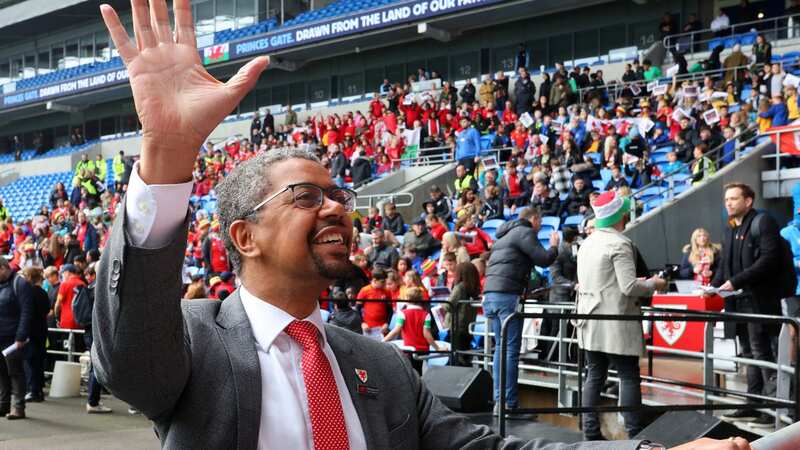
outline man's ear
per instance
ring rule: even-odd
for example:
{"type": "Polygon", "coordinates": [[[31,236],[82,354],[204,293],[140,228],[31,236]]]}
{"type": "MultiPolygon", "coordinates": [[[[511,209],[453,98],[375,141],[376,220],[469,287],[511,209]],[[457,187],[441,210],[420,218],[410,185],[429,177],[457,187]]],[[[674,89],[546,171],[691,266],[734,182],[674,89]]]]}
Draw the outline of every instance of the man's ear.
{"type": "Polygon", "coordinates": [[[256,245],[253,227],[254,223],[247,220],[236,220],[230,225],[228,230],[230,238],[233,244],[237,248],[243,259],[248,258],[254,258],[261,255],[261,249],[256,245]]]}

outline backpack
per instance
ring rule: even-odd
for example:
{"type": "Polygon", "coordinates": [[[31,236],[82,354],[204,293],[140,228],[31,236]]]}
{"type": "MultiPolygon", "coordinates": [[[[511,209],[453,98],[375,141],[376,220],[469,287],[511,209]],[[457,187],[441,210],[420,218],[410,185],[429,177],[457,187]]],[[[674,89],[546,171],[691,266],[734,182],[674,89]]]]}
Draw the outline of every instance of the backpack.
{"type": "Polygon", "coordinates": [[[92,314],[94,302],[94,286],[87,286],[82,285],[74,287],[73,292],[72,309],[74,321],[80,326],[86,328],[91,326],[92,320],[92,314]]]}
{"type": "MultiPolygon", "coordinates": [[[[796,293],[798,280],[793,268],[795,266],[793,253],[789,242],[781,236],[779,236],[779,250],[780,268],[776,274],[774,279],[778,287],[781,298],[793,297],[796,293]]],[[[753,218],[750,229],[750,236],[756,246],[758,247],[760,239],[761,227],[761,222],[766,213],[759,213],[753,218]]],[[[756,249],[757,255],[760,255],[760,248],[756,249]]]]}

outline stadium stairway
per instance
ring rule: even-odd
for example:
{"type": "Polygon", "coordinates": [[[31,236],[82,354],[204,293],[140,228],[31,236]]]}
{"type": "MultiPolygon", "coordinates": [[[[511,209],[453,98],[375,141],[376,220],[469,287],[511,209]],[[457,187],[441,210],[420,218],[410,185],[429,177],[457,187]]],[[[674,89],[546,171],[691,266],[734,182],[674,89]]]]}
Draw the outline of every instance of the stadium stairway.
{"type": "MultiPolygon", "coordinates": [[[[762,136],[753,149],[739,159],[719,170],[713,178],[701,184],[689,187],[685,192],[671,200],[664,200],[661,204],[633,222],[625,232],[637,245],[650,269],[662,268],[667,264],[680,264],[682,257],[682,249],[689,241],[694,229],[701,227],[709,231],[712,242],[721,242],[726,221],[726,215],[723,202],[723,188],[728,182],[742,182],[752,186],[756,192],[755,208],[760,209],[767,209],[774,214],[789,213],[792,209],[788,198],[763,198],[762,172],[768,169],[769,161],[762,156],[774,152],[774,145],[762,136]]],[[[783,217],[775,217],[780,224],[784,224],[791,218],[787,215],[783,217]]]]}
{"type": "Polygon", "coordinates": [[[396,203],[399,203],[397,210],[409,224],[422,213],[421,204],[429,198],[429,187],[436,183],[446,194],[455,177],[455,163],[433,165],[412,167],[407,167],[392,173],[386,177],[380,178],[358,189],[359,199],[357,206],[360,213],[366,215],[368,206],[377,205],[390,200],[392,195],[396,195],[396,203]],[[409,206],[401,206],[409,196],[397,194],[410,194],[413,200],[409,206]]]}

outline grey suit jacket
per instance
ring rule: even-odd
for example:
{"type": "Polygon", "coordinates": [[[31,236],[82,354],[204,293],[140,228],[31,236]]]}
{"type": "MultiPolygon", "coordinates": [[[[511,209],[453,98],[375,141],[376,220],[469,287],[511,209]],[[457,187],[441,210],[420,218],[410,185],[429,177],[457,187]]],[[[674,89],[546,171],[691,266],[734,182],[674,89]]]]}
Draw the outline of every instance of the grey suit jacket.
{"type": "MultiPolygon", "coordinates": [[[[261,397],[261,377],[254,336],[237,291],[224,301],[181,301],[181,269],[185,247],[188,220],[175,234],[172,244],[153,250],[134,247],[125,233],[124,216],[122,212],[115,223],[98,272],[93,325],[94,340],[92,359],[98,379],[116,396],[141,411],[153,421],[163,449],[256,449],[259,437],[261,397]]],[[[597,443],[568,445],[500,438],[487,427],[474,425],[446,408],[424,385],[402,355],[389,346],[332,326],[326,326],[327,336],[348,387],[370,449],[545,449],[549,450],[586,449],[636,449],[636,442],[597,443]],[[355,368],[367,370],[367,392],[360,394],[355,368]]]]}

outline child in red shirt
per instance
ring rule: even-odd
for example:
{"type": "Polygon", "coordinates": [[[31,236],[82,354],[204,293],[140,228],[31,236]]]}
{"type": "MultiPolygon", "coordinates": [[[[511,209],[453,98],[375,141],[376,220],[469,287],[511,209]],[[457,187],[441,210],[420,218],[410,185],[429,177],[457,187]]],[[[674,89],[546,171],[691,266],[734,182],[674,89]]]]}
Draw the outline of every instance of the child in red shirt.
{"type": "MultiPolygon", "coordinates": [[[[421,306],[422,298],[422,291],[418,288],[414,287],[407,290],[407,296],[410,302],[405,309],[397,313],[398,317],[395,327],[383,339],[384,342],[389,342],[402,332],[403,345],[413,348],[415,353],[420,354],[426,354],[432,346],[434,350],[439,351],[440,349],[431,332],[431,323],[432,319],[430,313],[421,306]]],[[[422,374],[422,361],[411,358],[412,365],[418,373],[422,374]]]]}
{"type": "MultiPolygon", "coordinates": [[[[362,328],[364,335],[377,339],[381,339],[388,331],[388,326],[391,313],[391,303],[373,302],[357,302],[362,308],[363,321],[362,328]]],[[[386,300],[391,299],[391,295],[385,288],[385,284],[387,276],[385,272],[380,269],[375,269],[371,276],[371,281],[369,285],[363,287],[359,292],[356,298],[359,300],[386,300]]]]}

